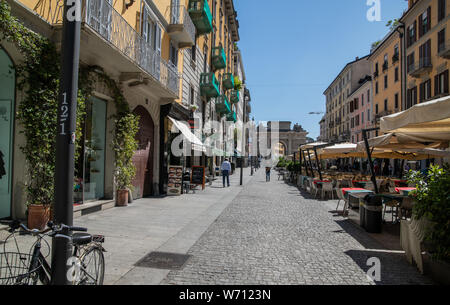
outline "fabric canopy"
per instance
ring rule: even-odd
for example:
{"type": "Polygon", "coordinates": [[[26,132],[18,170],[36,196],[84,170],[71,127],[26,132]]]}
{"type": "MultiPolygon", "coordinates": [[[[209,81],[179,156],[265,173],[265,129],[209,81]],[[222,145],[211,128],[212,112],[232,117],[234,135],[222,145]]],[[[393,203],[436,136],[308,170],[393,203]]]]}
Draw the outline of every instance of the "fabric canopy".
{"type": "Polygon", "coordinates": [[[193,144],[192,147],[193,149],[202,151],[206,151],[206,149],[203,144],[201,140],[196,137],[191,131],[189,127],[185,124],[171,117],[169,117],[169,118],[186,139],[193,144]]]}
{"type": "MultiPolygon", "coordinates": [[[[374,148],[379,148],[395,150],[413,149],[436,148],[448,148],[448,142],[431,142],[433,143],[418,141],[416,137],[403,134],[399,133],[389,133],[374,138],[368,139],[369,147],[374,148]]],[[[364,151],[366,150],[364,141],[362,141],[357,144],[357,151],[364,151]]]]}
{"type": "Polygon", "coordinates": [[[318,155],[320,159],[328,159],[341,158],[345,158],[347,154],[353,153],[357,152],[356,151],[357,144],[349,143],[340,143],[342,144],[338,144],[321,149],[318,151],[318,155]]]}
{"type": "Polygon", "coordinates": [[[402,134],[420,142],[445,141],[450,141],[450,96],[415,105],[408,110],[380,118],[380,132],[395,132],[397,135],[402,134]]]}
{"type": "Polygon", "coordinates": [[[327,145],[328,145],[328,143],[322,142],[316,142],[314,143],[309,143],[301,146],[300,149],[305,150],[310,149],[314,149],[314,147],[322,146],[327,145]]]}

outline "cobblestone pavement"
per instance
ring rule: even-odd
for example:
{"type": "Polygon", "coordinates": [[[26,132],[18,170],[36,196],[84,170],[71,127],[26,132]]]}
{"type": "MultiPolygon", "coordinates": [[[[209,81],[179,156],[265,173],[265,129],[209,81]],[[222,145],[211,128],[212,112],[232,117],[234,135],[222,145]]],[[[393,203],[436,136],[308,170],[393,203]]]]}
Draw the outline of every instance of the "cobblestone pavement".
{"type": "Polygon", "coordinates": [[[274,173],[270,183],[265,182],[264,169],[257,171],[257,176],[251,181],[190,249],[187,254],[193,255],[181,271],[171,271],[161,284],[245,284],[252,285],[269,284],[375,284],[366,273],[369,268],[366,264],[369,257],[378,257],[381,262],[381,280],[378,284],[431,284],[430,280],[419,274],[415,267],[408,264],[402,254],[383,250],[380,244],[355,225],[333,213],[337,201],[319,201],[311,199],[296,188],[278,180],[274,173]]]}

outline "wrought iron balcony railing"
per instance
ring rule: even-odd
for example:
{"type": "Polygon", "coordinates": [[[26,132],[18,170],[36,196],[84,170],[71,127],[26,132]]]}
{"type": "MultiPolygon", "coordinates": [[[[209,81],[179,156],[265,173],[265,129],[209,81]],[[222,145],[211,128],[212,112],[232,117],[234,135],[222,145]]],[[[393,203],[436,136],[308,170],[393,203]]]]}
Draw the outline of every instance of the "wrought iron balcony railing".
{"type": "Polygon", "coordinates": [[[392,63],[394,63],[398,61],[399,59],[399,54],[397,53],[393,55],[392,58],[392,63]]]}
{"type": "Polygon", "coordinates": [[[441,57],[448,59],[450,59],[450,40],[446,42],[444,42],[439,44],[438,49],[438,55],[441,57]]]}
{"type": "Polygon", "coordinates": [[[213,31],[212,18],[211,10],[208,4],[208,0],[189,0],[189,6],[188,11],[195,26],[199,35],[207,34],[213,31]]]}
{"type": "Polygon", "coordinates": [[[224,48],[220,45],[220,46],[212,48],[212,63],[214,70],[223,69],[226,67],[226,56],[224,48]]]}
{"type": "Polygon", "coordinates": [[[231,107],[226,96],[224,95],[220,95],[220,96],[216,98],[215,104],[216,108],[216,112],[222,115],[231,113],[231,107]]]}
{"type": "Polygon", "coordinates": [[[223,76],[222,84],[224,89],[233,89],[234,87],[234,77],[232,73],[225,73],[223,76]]]}
{"type": "Polygon", "coordinates": [[[172,6],[169,6],[166,12],[164,17],[169,23],[167,30],[170,36],[179,43],[179,47],[188,47],[194,45],[195,43],[196,28],[187,10],[184,6],[180,5],[176,5],[172,6]]]}
{"type": "Polygon", "coordinates": [[[231,121],[235,123],[237,120],[236,112],[234,111],[230,112],[232,113],[227,114],[226,119],[228,120],[226,121],[231,121]]]}
{"type": "Polygon", "coordinates": [[[211,72],[212,73],[202,73],[200,77],[200,82],[201,94],[202,96],[206,96],[208,98],[214,97],[218,97],[220,93],[219,88],[219,82],[215,76],[215,74],[211,72]]]}
{"type": "Polygon", "coordinates": [[[432,62],[430,57],[423,57],[425,58],[420,58],[418,63],[413,63],[408,66],[408,72],[411,76],[415,77],[419,77],[425,72],[429,71],[432,67],[432,62]]]}
{"type": "Polygon", "coordinates": [[[240,94],[239,90],[232,90],[230,94],[230,101],[234,104],[239,103],[240,98],[240,94]]]}
{"type": "MultiPolygon", "coordinates": [[[[158,81],[163,86],[177,96],[179,95],[179,83],[180,77],[177,67],[161,58],[161,56],[114,8],[107,0],[82,0],[82,22],[94,31],[129,59],[158,81]]],[[[63,9],[64,1],[58,0],[55,5],[54,10],[38,3],[36,6],[36,12],[49,23],[53,25],[62,24],[63,9]]]]}

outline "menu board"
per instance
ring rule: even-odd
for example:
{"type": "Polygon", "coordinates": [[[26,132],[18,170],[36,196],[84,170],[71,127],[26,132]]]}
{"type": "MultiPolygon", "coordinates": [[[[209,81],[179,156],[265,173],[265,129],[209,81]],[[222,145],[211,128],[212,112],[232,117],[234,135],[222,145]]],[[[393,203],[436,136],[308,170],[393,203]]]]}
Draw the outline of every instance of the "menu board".
{"type": "Polygon", "coordinates": [[[183,167],[181,166],[169,166],[168,169],[168,195],[171,196],[177,196],[181,195],[182,185],[183,167]]]}
{"type": "Polygon", "coordinates": [[[203,166],[194,166],[192,167],[191,180],[191,184],[196,185],[201,185],[203,190],[205,189],[205,174],[206,168],[203,166]]]}

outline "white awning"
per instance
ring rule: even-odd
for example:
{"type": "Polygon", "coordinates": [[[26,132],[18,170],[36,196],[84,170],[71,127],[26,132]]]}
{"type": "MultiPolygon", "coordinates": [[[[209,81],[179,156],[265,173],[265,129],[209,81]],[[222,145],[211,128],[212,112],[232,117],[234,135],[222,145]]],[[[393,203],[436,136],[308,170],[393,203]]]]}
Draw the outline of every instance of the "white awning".
{"type": "Polygon", "coordinates": [[[196,137],[191,131],[189,127],[185,124],[184,123],[170,117],[169,118],[177,128],[182,133],[186,140],[192,143],[192,149],[202,151],[207,151],[204,147],[204,145],[201,140],[196,137]]]}
{"type": "Polygon", "coordinates": [[[380,120],[380,132],[394,132],[397,134],[404,134],[410,136],[419,142],[450,141],[450,96],[440,98],[427,102],[415,105],[409,109],[398,113],[383,117],[380,120]]]}
{"type": "Polygon", "coordinates": [[[328,143],[322,142],[316,142],[314,143],[309,143],[301,146],[300,149],[305,150],[310,149],[314,149],[314,147],[322,146],[327,145],[328,145],[328,143]]]}

